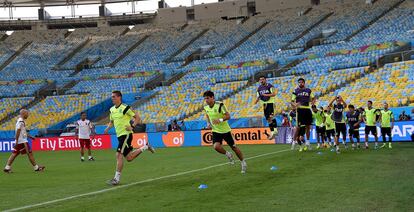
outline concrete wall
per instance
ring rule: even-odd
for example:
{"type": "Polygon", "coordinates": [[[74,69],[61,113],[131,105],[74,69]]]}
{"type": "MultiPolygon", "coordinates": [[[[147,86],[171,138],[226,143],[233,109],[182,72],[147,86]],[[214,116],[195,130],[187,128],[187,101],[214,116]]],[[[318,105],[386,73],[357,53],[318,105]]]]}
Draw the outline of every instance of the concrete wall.
{"type": "Polygon", "coordinates": [[[194,7],[195,16],[195,20],[202,20],[217,19],[223,17],[227,17],[231,18],[236,17],[240,17],[247,16],[247,0],[240,0],[236,1],[228,1],[215,3],[196,5],[194,7]]]}
{"type": "Polygon", "coordinates": [[[293,8],[300,7],[307,7],[311,6],[311,0],[255,0],[256,4],[256,12],[259,12],[264,13],[278,10],[283,9],[293,8]]]}
{"type": "Polygon", "coordinates": [[[161,24],[168,23],[182,23],[187,21],[186,8],[187,7],[178,7],[174,8],[168,8],[160,9],[159,8],[158,13],[156,18],[158,23],[163,23],[161,24]]]}

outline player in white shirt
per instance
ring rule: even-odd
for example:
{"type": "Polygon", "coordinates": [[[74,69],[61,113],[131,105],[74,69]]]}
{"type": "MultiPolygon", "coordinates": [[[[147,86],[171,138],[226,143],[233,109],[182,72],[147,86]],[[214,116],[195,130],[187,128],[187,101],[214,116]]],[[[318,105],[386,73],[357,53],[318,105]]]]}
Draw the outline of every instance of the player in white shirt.
{"type": "Polygon", "coordinates": [[[16,131],[15,138],[16,144],[12,153],[8,160],[4,170],[5,173],[11,173],[12,171],[11,167],[13,162],[18,155],[21,154],[28,154],[28,158],[32,165],[33,165],[34,171],[42,171],[46,168],[45,167],[41,165],[37,165],[36,163],[29,144],[27,139],[28,137],[32,139],[35,139],[27,133],[25,121],[28,117],[29,115],[29,111],[24,109],[23,108],[20,112],[20,116],[18,118],[16,125],[16,131]]]}
{"type": "Polygon", "coordinates": [[[94,134],[94,129],[93,125],[90,120],[87,119],[87,115],[86,112],[82,112],[81,115],[81,119],[76,122],[76,134],[79,140],[81,149],[80,148],[81,158],[82,163],[84,160],[84,148],[88,149],[88,160],[90,161],[94,161],[94,158],[92,157],[91,150],[91,135],[94,134]]]}

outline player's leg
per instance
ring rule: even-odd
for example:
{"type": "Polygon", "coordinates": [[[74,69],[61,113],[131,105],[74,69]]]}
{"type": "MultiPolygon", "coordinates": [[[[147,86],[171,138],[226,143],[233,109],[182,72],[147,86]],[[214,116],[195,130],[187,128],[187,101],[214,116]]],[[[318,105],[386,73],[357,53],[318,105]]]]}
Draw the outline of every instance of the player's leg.
{"type": "Polygon", "coordinates": [[[15,150],[14,150],[8,159],[5,167],[3,171],[6,173],[11,173],[12,171],[11,167],[15,159],[19,154],[19,152],[15,152],[15,150]]]}
{"type": "MultiPolygon", "coordinates": [[[[213,146],[215,150],[216,151],[221,154],[227,155],[226,156],[229,160],[231,164],[235,164],[233,156],[231,152],[227,151],[223,148],[222,141],[224,140],[225,136],[226,135],[222,133],[218,133],[214,132],[212,133],[213,141],[213,146]]],[[[228,133],[231,135],[231,132],[228,133]]]]}
{"type": "Polygon", "coordinates": [[[326,128],[324,125],[321,129],[322,133],[321,131],[322,146],[324,147],[328,146],[326,144],[326,128]]]}
{"type": "Polygon", "coordinates": [[[355,145],[353,137],[354,137],[353,129],[349,128],[348,132],[349,136],[350,144],[351,142],[352,149],[355,149],[355,145]]]}
{"type": "Polygon", "coordinates": [[[241,162],[241,173],[245,173],[247,169],[247,164],[241,151],[236,145],[235,143],[235,139],[234,138],[230,131],[229,133],[224,134],[224,136],[223,138],[226,142],[231,148],[234,153],[235,151],[235,153],[241,162]]]}
{"type": "Polygon", "coordinates": [[[391,128],[388,128],[387,134],[389,138],[389,147],[391,150],[392,147],[392,143],[391,145],[392,141],[392,135],[391,128]]]}
{"type": "Polygon", "coordinates": [[[365,148],[368,149],[369,147],[369,143],[368,145],[369,141],[369,132],[370,134],[369,127],[367,126],[365,126],[365,148]]]}
{"type": "Polygon", "coordinates": [[[354,137],[356,138],[357,142],[357,147],[359,150],[360,146],[360,135],[359,130],[358,130],[354,131],[354,133],[355,136],[354,137]]]}
{"type": "Polygon", "coordinates": [[[81,158],[81,162],[85,161],[84,160],[84,151],[85,143],[84,139],[79,139],[80,145],[80,150],[81,158]]]}
{"type": "Polygon", "coordinates": [[[320,130],[318,126],[315,126],[316,130],[317,145],[317,149],[321,148],[320,147],[320,141],[321,137],[320,130]]]}
{"type": "Polygon", "coordinates": [[[28,143],[24,143],[25,152],[27,152],[28,158],[34,169],[34,171],[42,171],[46,168],[45,167],[41,165],[37,165],[37,164],[34,157],[30,147],[28,143]]]}
{"type": "Polygon", "coordinates": [[[125,159],[129,162],[133,161],[136,158],[142,153],[147,150],[148,150],[153,153],[155,152],[153,148],[148,144],[146,144],[141,147],[137,149],[133,150],[132,143],[132,135],[131,133],[128,137],[127,141],[128,147],[129,148],[124,151],[124,155],[126,154],[125,159]],[[125,152],[126,150],[128,153],[125,152]]]}
{"type": "Polygon", "coordinates": [[[335,135],[334,139],[335,137],[335,142],[336,152],[339,153],[340,153],[339,144],[340,135],[341,131],[341,128],[339,123],[335,123],[335,127],[336,131],[335,135]]]}
{"type": "Polygon", "coordinates": [[[376,126],[373,126],[371,129],[373,136],[374,134],[375,142],[375,149],[378,149],[378,139],[377,130],[376,126]]]}
{"type": "Polygon", "coordinates": [[[342,135],[343,143],[345,147],[345,149],[347,149],[346,136],[347,138],[346,125],[345,123],[340,124],[342,125],[341,133],[342,135]]]}
{"type": "Polygon", "coordinates": [[[93,161],[95,160],[92,155],[91,148],[91,141],[89,138],[87,141],[86,139],[85,146],[88,151],[88,159],[89,161],[93,161]]]}
{"type": "Polygon", "coordinates": [[[118,137],[118,145],[116,153],[116,168],[114,178],[108,181],[107,183],[110,185],[118,185],[120,182],[121,175],[123,168],[123,163],[124,155],[126,156],[129,152],[127,151],[131,149],[127,148],[127,143],[128,135],[123,135],[118,137]]]}
{"type": "Polygon", "coordinates": [[[384,148],[386,145],[386,129],[382,127],[381,126],[380,130],[383,144],[382,144],[380,148],[384,148]]]}
{"type": "Polygon", "coordinates": [[[291,145],[291,150],[294,150],[295,149],[295,145],[297,142],[295,135],[296,137],[296,127],[294,127],[291,133],[292,133],[292,137],[293,137],[291,145]]]}

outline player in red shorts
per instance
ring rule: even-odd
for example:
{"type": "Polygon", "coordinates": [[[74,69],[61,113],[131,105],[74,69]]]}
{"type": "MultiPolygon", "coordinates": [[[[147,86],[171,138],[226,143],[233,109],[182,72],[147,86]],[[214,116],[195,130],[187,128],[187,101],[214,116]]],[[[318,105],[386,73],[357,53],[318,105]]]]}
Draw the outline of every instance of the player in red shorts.
{"type": "Polygon", "coordinates": [[[80,148],[81,158],[81,162],[84,162],[84,150],[85,146],[88,151],[88,159],[89,161],[93,161],[95,160],[91,153],[91,137],[90,139],[91,134],[94,134],[94,130],[93,125],[87,118],[87,114],[83,111],[81,114],[81,119],[76,122],[77,127],[76,128],[76,134],[79,140],[81,149],[80,148]]]}
{"type": "Polygon", "coordinates": [[[36,171],[42,171],[46,168],[45,167],[41,165],[37,165],[36,163],[29,144],[28,143],[28,137],[29,137],[33,139],[33,137],[27,134],[25,120],[27,119],[29,115],[29,111],[24,109],[23,108],[20,112],[20,116],[18,118],[16,125],[16,131],[15,138],[16,144],[12,153],[8,160],[4,170],[5,173],[11,173],[12,171],[12,167],[11,169],[12,164],[16,157],[20,154],[22,154],[22,155],[27,153],[29,161],[30,161],[33,166],[35,172],[36,171]]]}

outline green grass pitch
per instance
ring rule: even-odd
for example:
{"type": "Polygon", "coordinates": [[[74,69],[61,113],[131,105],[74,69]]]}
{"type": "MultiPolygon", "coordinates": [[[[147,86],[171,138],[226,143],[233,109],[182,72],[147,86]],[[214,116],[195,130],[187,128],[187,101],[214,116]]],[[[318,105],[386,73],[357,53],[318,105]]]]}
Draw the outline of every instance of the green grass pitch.
{"type": "MultiPolygon", "coordinates": [[[[14,174],[0,174],[0,211],[31,205],[68,197],[75,197],[58,202],[25,209],[29,211],[204,211],[414,211],[414,143],[395,143],[393,149],[367,150],[345,150],[339,155],[328,150],[322,150],[318,155],[316,150],[306,152],[290,151],[288,145],[245,145],[240,147],[248,161],[248,172],[244,175],[240,173],[240,163],[219,165],[227,162],[226,158],[208,147],[169,148],[157,149],[156,154],[145,152],[133,162],[125,164],[120,187],[113,190],[103,190],[113,187],[106,185],[106,181],[114,176],[115,156],[114,150],[94,151],[95,162],[80,162],[78,151],[44,152],[35,152],[35,157],[39,163],[47,166],[44,173],[34,173],[26,156],[17,158],[13,167],[14,174]],[[79,197],[79,195],[102,190],[104,192],[79,197]],[[206,184],[209,188],[202,190],[198,189],[199,184],[206,184]],[[276,171],[269,170],[273,166],[279,167],[276,171]]],[[[0,160],[5,164],[9,154],[1,153],[0,160]]]]}

